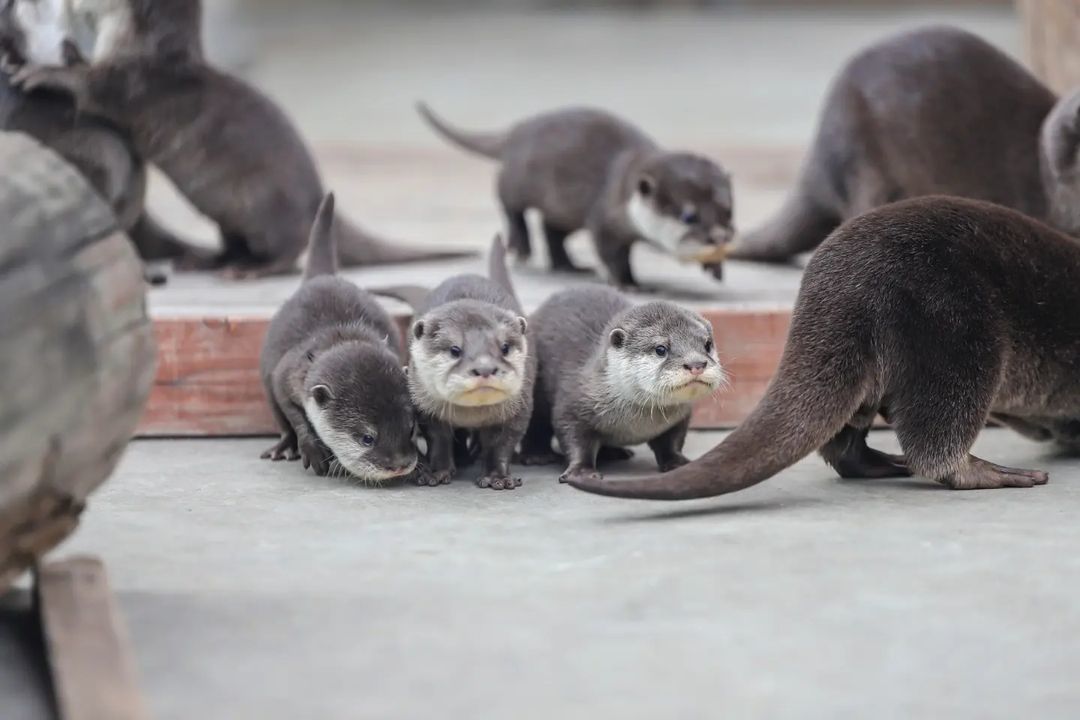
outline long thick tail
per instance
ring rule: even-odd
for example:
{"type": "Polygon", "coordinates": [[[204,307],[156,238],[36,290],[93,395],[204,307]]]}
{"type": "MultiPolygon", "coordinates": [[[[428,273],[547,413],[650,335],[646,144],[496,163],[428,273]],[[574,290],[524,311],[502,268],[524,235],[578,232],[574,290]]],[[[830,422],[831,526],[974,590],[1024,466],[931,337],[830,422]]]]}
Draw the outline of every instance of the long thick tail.
{"type": "Polygon", "coordinates": [[[822,243],[841,221],[824,209],[818,207],[802,194],[802,189],[796,188],[776,214],[762,226],[735,240],[727,257],[731,259],[778,263],[788,262],[796,255],[812,250],[822,243]]]}
{"type": "Polygon", "coordinates": [[[488,257],[488,275],[489,279],[505,289],[520,307],[520,302],[514,287],[506,260],[507,254],[506,245],[501,235],[495,235],[488,257]]]}
{"type": "Polygon", "coordinates": [[[440,135],[454,144],[464,149],[488,158],[496,159],[500,157],[505,146],[507,136],[507,132],[471,132],[454,127],[439,117],[424,102],[417,102],[416,107],[417,111],[427,123],[431,127],[440,135]]]}
{"type": "Polygon", "coordinates": [[[335,199],[333,193],[329,193],[324,198],[318,210],[309,235],[308,254],[303,279],[306,281],[319,276],[336,274],[338,269],[337,248],[337,234],[335,230],[334,216],[335,212],[335,199]]]}
{"type": "Polygon", "coordinates": [[[477,256],[476,250],[462,249],[446,250],[413,246],[400,241],[382,238],[372,234],[341,217],[336,224],[339,261],[342,267],[347,267],[417,262],[453,259],[477,256]]]}
{"type": "Polygon", "coordinates": [[[844,326],[839,323],[837,333],[823,332],[822,323],[812,318],[801,324],[797,312],[778,372],[762,400],[747,419],[722,442],[697,460],[673,471],[624,481],[570,482],[573,487],[591,493],[615,497],[660,500],[683,500],[708,497],[734,492],[762,482],[823,446],[838,433],[856,412],[866,396],[872,359],[868,347],[860,339],[843,337],[844,326]]]}

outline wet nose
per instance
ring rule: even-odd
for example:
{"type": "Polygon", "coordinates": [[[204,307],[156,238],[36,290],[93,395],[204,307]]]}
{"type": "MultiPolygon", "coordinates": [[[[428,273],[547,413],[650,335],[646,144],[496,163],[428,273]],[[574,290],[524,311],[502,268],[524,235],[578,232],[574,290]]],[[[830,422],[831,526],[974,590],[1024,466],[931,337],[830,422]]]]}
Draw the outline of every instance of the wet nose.
{"type": "Polygon", "coordinates": [[[398,474],[404,474],[414,464],[415,458],[411,457],[396,457],[393,462],[389,464],[388,470],[393,473],[398,474]]]}
{"type": "Polygon", "coordinates": [[[471,369],[471,374],[476,377],[487,378],[497,375],[498,371],[498,368],[494,366],[488,366],[478,366],[471,369]]]}
{"type": "Polygon", "coordinates": [[[734,234],[734,230],[728,225],[724,224],[715,226],[710,230],[709,234],[710,240],[717,244],[722,244],[730,241],[734,234]]]}
{"type": "Polygon", "coordinates": [[[692,374],[692,375],[697,376],[701,375],[707,367],[707,363],[702,361],[698,361],[696,362],[692,362],[684,363],[684,368],[692,374]]]}

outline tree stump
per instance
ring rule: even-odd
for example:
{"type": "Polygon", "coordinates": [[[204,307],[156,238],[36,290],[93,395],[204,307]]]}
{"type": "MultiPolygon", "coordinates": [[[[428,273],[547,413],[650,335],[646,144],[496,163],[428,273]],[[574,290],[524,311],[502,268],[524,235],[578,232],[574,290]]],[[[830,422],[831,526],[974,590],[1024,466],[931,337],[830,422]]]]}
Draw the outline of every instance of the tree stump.
{"type": "Polygon", "coordinates": [[[147,313],[142,265],[109,208],[75,170],[53,153],[21,133],[0,133],[0,591],[73,530],[88,495],[109,476],[133,433],[148,396],[154,373],[156,352],[152,326],[147,313]]]}
{"type": "Polygon", "coordinates": [[[1064,93],[1080,84],[1080,0],[1017,0],[1018,8],[1023,19],[1029,60],[1033,70],[1039,78],[1058,93],[1064,93]]]}

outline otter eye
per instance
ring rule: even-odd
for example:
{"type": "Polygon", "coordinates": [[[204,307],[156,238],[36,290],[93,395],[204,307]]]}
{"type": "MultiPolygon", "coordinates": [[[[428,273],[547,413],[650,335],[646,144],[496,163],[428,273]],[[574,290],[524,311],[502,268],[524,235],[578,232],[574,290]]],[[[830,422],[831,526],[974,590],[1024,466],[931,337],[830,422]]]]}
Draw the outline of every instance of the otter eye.
{"type": "Polygon", "coordinates": [[[699,221],[699,213],[695,210],[688,209],[683,212],[680,219],[685,225],[696,225],[699,221]]]}
{"type": "Polygon", "coordinates": [[[654,350],[657,356],[662,358],[667,356],[669,350],[666,345],[659,345],[654,348],[654,350]]]}
{"type": "Polygon", "coordinates": [[[455,358],[459,358],[462,353],[462,349],[458,346],[452,346],[449,351],[451,356],[455,358]]]}
{"type": "Polygon", "coordinates": [[[369,447],[374,445],[375,439],[372,435],[366,434],[361,437],[362,444],[369,447]]]}
{"type": "Polygon", "coordinates": [[[711,353],[713,349],[713,342],[710,340],[705,343],[705,349],[706,353],[711,353]]]}
{"type": "Polygon", "coordinates": [[[511,348],[509,343],[503,343],[501,350],[503,356],[507,356],[510,352],[511,348]]]}

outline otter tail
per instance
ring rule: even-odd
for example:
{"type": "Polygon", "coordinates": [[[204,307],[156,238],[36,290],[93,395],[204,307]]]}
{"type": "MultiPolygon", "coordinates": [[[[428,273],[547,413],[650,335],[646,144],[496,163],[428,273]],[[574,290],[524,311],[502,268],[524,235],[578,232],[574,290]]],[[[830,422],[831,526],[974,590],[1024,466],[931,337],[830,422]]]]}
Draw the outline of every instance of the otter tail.
{"type": "Polygon", "coordinates": [[[506,259],[507,255],[506,245],[501,235],[496,235],[492,243],[488,258],[488,275],[489,279],[507,291],[513,299],[516,304],[520,306],[520,301],[516,293],[510,274],[506,259]]]}
{"type": "Polygon", "coordinates": [[[488,158],[499,159],[505,146],[507,137],[507,132],[468,132],[452,126],[439,117],[423,102],[417,102],[416,107],[417,111],[427,123],[431,127],[440,135],[454,144],[464,149],[488,158]]]}
{"type": "Polygon", "coordinates": [[[429,288],[413,285],[397,285],[367,289],[374,295],[394,298],[408,304],[413,310],[417,310],[425,304],[431,292],[429,288]]]}
{"type": "Polygon", "coordinates": [[[337,234],[334,221],[335,205],[335,198],[333,193],[328,193],[321,202],[309,235],[308,252],[303,279],[305,282],[313,278],[325,275],[335,275],[338,269],[337,248],[337,234]]]}
{"type": "Polygon", "coordinates": [[[697,460],[670,472],[624,481],[570,482],[574,487],[591,493],[615,497],[660,500],[681,500],[710,497],[742,490],[765,480],[820,448],[835,436],[856,413],[868,393],[873,359],[865,333],[847,334],[853,327],[833,317],[834,322],[825,322],[804,307],[804,313],[797,311],[779,369],[763,398],[748,418],[722,442],[697,460]],[[834,334],[828,331],[829,325],[838,329],[834,334]]]}
{"type": "Polygon", "coordinates": [[[444,250],[412,246],[403,242],[378,237],[344,219],[340,219],[336,224],[338,239],[338,258],[342,267],[348,267],[454,259],[475,256],[477,251],[464,249],[444,250]]]}
{"type": "Polygon", "coordinates": [[[775,263],[789,262],[794,256],[812,250],[822,243],[841,222],[836,216],[815,204],[803,194],[803,190],[797,187],[776,215],[759,228],[735,240],[726,259],[747,260],[775,263]]]}

